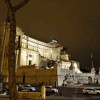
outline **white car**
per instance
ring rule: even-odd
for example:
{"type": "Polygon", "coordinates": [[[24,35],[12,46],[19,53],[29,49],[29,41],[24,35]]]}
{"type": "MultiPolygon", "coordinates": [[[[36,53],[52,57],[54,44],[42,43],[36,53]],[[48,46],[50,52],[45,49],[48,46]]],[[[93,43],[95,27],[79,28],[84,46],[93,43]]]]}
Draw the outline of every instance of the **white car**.
{"type": "Polygon", "coordinates": [[[92,88],[84,88],[83,91],[84,94],[99,94],[100,96],[100,89],[92,88]]]}
{"type": "Polygon", "coordinates": [[[28,84],[26,85],[22,85],[18,87],[19,92],[20,91],[27,92],[31,91],[30,92],[36,91],[36,88],[31,86],[32,85],[28,84]]]}
{"type": "Polygon", "coordinates": [[[46,86],[46,92],[49,92],[56,93],[60,91],[58,89],[51,86],[46,86]]]}

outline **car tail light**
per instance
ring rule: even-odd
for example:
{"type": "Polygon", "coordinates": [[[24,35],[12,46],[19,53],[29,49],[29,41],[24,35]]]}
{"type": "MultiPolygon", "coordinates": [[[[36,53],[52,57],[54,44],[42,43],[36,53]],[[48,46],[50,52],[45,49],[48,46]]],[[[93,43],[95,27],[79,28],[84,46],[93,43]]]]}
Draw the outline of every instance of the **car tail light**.
{"type": "Polygon", "coordinates": [[[82,91],[84,92],[86,90],[83,89],[82,91]]]}

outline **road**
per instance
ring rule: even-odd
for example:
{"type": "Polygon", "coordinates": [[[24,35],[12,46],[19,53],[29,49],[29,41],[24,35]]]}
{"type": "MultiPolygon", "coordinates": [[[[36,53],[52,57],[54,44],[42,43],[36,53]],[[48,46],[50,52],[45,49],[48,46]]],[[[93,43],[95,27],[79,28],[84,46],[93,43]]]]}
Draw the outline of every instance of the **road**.
{"type": "Polygon", "coordinates": [[[82,99],[83,100],[87,99],[85,100],[89,99],[93,100],[100,99],[100,95],[87,95],[82,93],[82,89],[84,88],[70,87],[58,87],[58,89],[62,92],[55,94],[51,95],[51,97],[54,96],[59,96],[63,97],[67,99],[68,97],[70,99],[79,98],[79,100],[82,99]]]}
{"type": "MultiPolygon", "coordinates": [[[[46,100],[100,100],[100,95],[86,95],[82,93],[82,89],[84,88],[74,87],[56,87],[62,92],[54,94],[53,94],[49,96],[46,97],[46,100]]],[[[6,96],[3,98],[0,97],[0,100],[9,100],[9,98],[5,98],[6,97],[8,97],[6,96]]],[[[27,100],[31,100],[29,99],[27,99],[27,100]]],[[[21,98],[20,100],[22,100],[21,98]]],[[[26,99],[25,99],[25,100],[26,100],[26,99]]]]}

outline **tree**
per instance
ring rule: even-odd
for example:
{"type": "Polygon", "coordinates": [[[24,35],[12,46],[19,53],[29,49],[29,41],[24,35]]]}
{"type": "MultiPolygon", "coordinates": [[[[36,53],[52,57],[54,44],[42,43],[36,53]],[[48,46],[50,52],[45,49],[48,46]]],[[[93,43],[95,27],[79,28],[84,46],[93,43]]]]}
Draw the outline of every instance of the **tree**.
{"type": "Polygon", "coordinates": [[[8,59],[9,57],[8,64],[8,69],[9,75],[8,76],[9,90],[10,100],[17,100],[17,95],[16,80],[16,75],[15,71],[16,67],[16,60],[15,49],[16,45],[15,47],[16,32],[16,22],[15,15],[16,11],[20,9],[22,7],[30,1],[28,0],[24,0],[20,3],[19,4],[14,6],[11,4],[11,0],[5,0],[6,6],[7,4],[8,12],[8,18],[10,22],[10,28],[9,43],[9,54],[8,59]]]}

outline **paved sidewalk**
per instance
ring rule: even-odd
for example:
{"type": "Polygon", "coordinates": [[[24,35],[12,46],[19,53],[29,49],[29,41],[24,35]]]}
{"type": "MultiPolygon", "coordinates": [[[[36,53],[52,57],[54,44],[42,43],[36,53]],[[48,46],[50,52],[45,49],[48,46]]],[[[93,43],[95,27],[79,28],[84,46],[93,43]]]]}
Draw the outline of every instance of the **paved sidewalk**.
{"type": "MultiPolygon", "coordinates": [[[[56,96],[47,96],[45,100],[91,100],[91,98],[86,97],[88,98],[78,98],[76,97],[72,98],[74,97],[70,97],[56,96]]],[[[0,95],[0,100],[9,100],[9,95],[0,95]]],[[[34,99],[30,98],[32,99],[24,98],[25,99],[21,98],[17,100],[36,100],[38,99],[34,99]]],[[[95,100],[100,100],[100,98],[95,98],[95,100]]],[[[38,100],[42,100],[44,99],[40,99],[38,100]]],[[[92,98],[92,100],[93,100],[93,99],[92,98]]]]}

